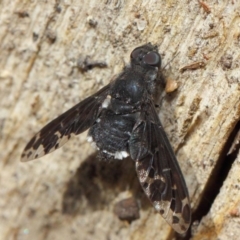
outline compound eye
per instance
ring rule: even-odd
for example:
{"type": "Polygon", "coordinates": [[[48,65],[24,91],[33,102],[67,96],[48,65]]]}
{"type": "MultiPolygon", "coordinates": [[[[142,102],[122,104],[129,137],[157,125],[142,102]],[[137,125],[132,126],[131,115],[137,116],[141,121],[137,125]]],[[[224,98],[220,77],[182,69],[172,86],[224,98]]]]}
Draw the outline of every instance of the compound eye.
{"type": "Polygon", "coordinates": [[[143,59],[146,64],[153,66],[159,67],[161,63],[161,59],[159,54],[155,52],[149,52],[149,53],[145,55],[143,59]]]}
{"type": "Polygon", "coordinates": [[[140,54],[141,54],[142,51],[141,48],[137,48],[133,50],[131,54],[131,58],[138,59],[140,54]]]}

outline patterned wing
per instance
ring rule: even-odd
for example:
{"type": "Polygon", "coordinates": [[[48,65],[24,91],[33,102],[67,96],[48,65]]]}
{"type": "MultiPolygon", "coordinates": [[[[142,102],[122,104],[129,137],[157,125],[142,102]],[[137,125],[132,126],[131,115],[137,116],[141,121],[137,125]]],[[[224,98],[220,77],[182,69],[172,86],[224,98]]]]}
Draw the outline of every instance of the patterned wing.
{"type": "Polygon", "coordinates": [[[110,84],[101,89],[95,94],[87,98],[76,105],[55,119],[49,123],[36,134],[29,142],[26,146],[22,154],[21,159],[23,162],[32,160],[43,156],[59,148],[70,139],[73,134],[76,135],[81,133],[91,127],[97,118],[100,111],[102,103],[107,96],[109,91],[110,84]]]}
{"type": "Polygon", "coordinates": [[[146,104],[140,116],[140,119],[135,126],[129,143],[130,153],[131,158],[136,161],[136,169],[141,186],[155,208],[174,229],[178,233],[185,233],[189,227],[191,220],[191,212],[188,191],[182,174],[166,134],[163,129],[152,102],[146,104]]]}

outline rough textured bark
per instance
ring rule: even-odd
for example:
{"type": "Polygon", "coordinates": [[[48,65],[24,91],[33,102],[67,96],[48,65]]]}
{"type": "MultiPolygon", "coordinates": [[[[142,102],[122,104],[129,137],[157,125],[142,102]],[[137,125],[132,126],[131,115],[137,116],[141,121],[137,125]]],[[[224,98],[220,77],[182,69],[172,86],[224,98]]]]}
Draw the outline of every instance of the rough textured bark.
{"type": "Polygon", "coordinates": [[[52,119],[104,85],[127,64],[132,49],[149,41],[158,45],[163,59],[163,66],[170,62],[163,71],[167,79],[174,79],[179,84],[177,91],[169,95],[163,94],[160,111],[160,117],[174,147],[189,189],[193,209],[198,211],[193,217],[192,239],[238,239],[240,234],[240,179],[239,175],[240,155],[233,154],[234,161],[218,194],[208,200],[210,193],[218,190],[216,183],[223,181],[221,171],[229,160],[226,156],[233,138],[232,133],[240,119],[240,32],[239,1],[208,1],[207,4],[201,1],[121,1],[116,0],[101,2],[92,0],[84,3],[80,1],[9,1],[3,0],[0,4],[0,126],[0,239],[149,239],[170,239],[173,234],[172,230],[154,210],[141,191],[134,169],[133,163],[128,159],[111,164],[98,161],[93,149],[85,141],[86,133],[72,140],[61,149],[37,161],[26,163],[20,163],[21,151],[31,136],[52,119]],[[132,196],[140,205],[140,218],[130,223],[120,221],[114,213],[114,203],[132,196]],[[87,58],[90,63],[98,61],[107,63],[106,69],[94,68],[88,71],[76,67],[79,62],[87,58]],[[210,206],[205,208],[206,202],[210,206]]]}

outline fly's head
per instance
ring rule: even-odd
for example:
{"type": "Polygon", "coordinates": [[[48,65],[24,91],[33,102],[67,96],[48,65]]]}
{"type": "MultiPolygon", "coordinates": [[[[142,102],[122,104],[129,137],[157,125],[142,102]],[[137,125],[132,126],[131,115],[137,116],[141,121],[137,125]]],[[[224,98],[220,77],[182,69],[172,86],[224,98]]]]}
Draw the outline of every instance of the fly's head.
{"type": "Polygon", "coordinates": [[[159,70],[161,66],[161,57],[159,53],[158,54],[158,50],[157,46],[154,46],[150,43],[149,43],[142,46],[135,48],[132,52],[130,56],[131,56],[131,66],[136,72],[141,73],[144,77],[145,82],[147,83],[147,87],[149,94],[153,95],[156,89],[156,83],[159,77],[159,70]]]}
{"type": "Polygon", "coordinates": [[[161,58],[159,53],[157,47],[152,45],[153,44],[149,43],[134,49],[131,54],[131,63],[132,67],[136,66],[141,67],[147,71],[150,70],[159,69],[161,66],[161,58]]]}

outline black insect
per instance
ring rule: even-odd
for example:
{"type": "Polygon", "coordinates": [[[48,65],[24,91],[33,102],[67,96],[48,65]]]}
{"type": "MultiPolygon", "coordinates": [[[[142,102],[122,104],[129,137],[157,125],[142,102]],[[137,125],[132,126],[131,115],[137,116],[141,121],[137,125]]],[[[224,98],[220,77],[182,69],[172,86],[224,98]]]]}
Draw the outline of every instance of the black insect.
{"type": "Polygon", "coordinates": [[[187,187],[171,146],[162,126],[155,109],[153,98],[157,84],[159,83],[159,71],[161,64],[161,58],[156,47],[149,43],[132,50],[130,66],[125,67],[118,77],[93,95],[87,98],[58,117],[44,127],[40,132],[36,134],[26,146],[22,155],[22,161],[27,161],[41,157],[57,149],[70,139],[72,135],[77,135],[90,128],[88,135],[88,141],[95,145],[103,157],[108,158],[122,159],[128,156],[136,163],[136,169],[141,186],[150,200],[154,207],[173,228],[179,233],[184,233],[188,229],[191,219],[191,212],[187,187]]]}

